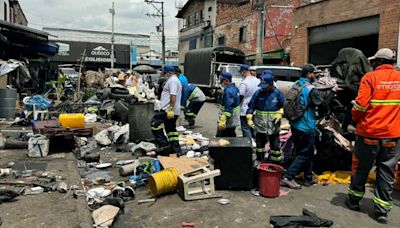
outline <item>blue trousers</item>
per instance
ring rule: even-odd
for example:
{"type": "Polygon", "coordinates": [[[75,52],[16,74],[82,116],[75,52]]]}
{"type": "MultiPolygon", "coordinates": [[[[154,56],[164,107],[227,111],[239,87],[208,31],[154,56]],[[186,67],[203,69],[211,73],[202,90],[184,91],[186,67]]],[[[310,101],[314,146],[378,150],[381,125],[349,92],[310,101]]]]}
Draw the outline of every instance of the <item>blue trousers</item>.
{"type": "Polygon", "coordinates": [[[292,128],[292,134],[294,146],[296,153],[295,159],[294,160],[287,170],[285,177],[291,181],[295,176],[304,171],[304,178],[307,180],[311,180],[313,176],[312,174],[313,166],[314,151],[315,137],[315,132],[305,132],[292,128]]]}

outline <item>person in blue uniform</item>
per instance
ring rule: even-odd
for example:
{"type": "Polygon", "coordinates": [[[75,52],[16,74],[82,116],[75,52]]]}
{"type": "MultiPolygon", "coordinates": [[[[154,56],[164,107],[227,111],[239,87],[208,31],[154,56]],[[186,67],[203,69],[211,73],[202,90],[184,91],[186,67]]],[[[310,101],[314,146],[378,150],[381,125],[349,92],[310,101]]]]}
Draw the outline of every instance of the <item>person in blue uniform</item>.
{"type": "Polygon", "coordinates": [[[253,127],[256,131],[256,154],[257,160],[263,162],[266,154],[265,147],[266,143],[269,142],[270,148],[268,155],[268,160],[278,164],[281,162],[282,158],[280,147],[280,141],[279,136],[280,128],[280,124],[283,114],[283,107],[285,100],[283,93],[279,89],[274,86],[274,80],[271,71],[267,70],[263,72],[259,86],[261,89],[255,92],[250,101],[246,116],[249,126],[253,127]]]}
{"type": "Polygon", "coordinates": [[[220,102],[219,118],[218,122],[218,126],[217,137],[236,137],[235,128],[240,125],[240,98],[238,89],[232,81],[232,74],[228,72],[223,72],[220,77],[221,83],[224,88],[224,93],[220,102]]]}
{"type": "Polygon", "coordinates": [[[205,95],[200,88],[193,84],[188,84],[186,85],[182,84],[182,88],[181,107],[184,110],[185,118],[188,122],[189,123],[189,127],[194,127],[196,117],[203,105],[206,100],[206,96],[205,95]]]}

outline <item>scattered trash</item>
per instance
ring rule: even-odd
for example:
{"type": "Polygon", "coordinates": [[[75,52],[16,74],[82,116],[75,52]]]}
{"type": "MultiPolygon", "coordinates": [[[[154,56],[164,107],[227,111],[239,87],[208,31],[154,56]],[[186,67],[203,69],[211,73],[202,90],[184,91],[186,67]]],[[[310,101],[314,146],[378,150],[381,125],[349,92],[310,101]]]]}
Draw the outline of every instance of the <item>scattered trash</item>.
{"type": "Polygon", "coordinates": [[[193,150],[197,150],[201,148],[202,147],[198,144],[193,144],[192,149],[193,150]]]}
{"type": "Polygon", "coordinates": [[[101,199],[106,197],[110,195],[111,195],[111,190],[107,189],[106,189],[103,187],[97,187],[99,188],[95,188],[88,190],[86,194],[88,203],[90,204],[94,202],[95,201],[102,201],[101,199]]]}
{"type": "Polygon", "coordinates": [[[157,149],[156,145],[152,143],[146,142],[140,142],[140,143],[136,145],[131,148],[131,152],[135,155],[144,155],[147,153],[145,152],[151,151],[157,149]]]}
{"type": "Polygon", "coordinates": [[[46,136],[38,134],[37,135],[33,135],[29,138],[28,145],[28,156],[31,157],[45,157],[48,155],[49,149],[49,141],[46,136]]]}
{"type": "Polygon", "coordinates": [[[7,176],[11,174],[12,170],[9,168],[5,168],[7,169],[0,169],[0,177],[3,176],[7,176]]]}
{"type": "Polygon", "coordinates": [[[95,135],[95,139],[98,144],[104,146],[108,146],[112,144],[112,142],[109,137],[108,138],[109,133],[107,129],[105,129],[101,131],[95,135]]]}
{"type": "Polygon", "coordinates": [[[117,129],[119,130],[112,132],[114,133],[113,142],[118,144],[121,143],[127,143],[129,139],[129,124],[125,124],[125,125],[119,128],[117,129]]]}
{"type": "Polygon", "coordinates": [[[260,194],[258,190],[256,189],[252,189],[251,192],[252,195],[256,196],[260,196],[260,194]]]}
{"type": "Polygon", "coordinates": [[[135,197],[135,192],[133,188],[129,186],[122,187],[120,186],[116,186],[112,191],[112,196],[115,197],[119,197],[124,199],[125,200],[129,200],[135,197]]]}
{"type": "Polygon", "coordinates": [[[281,189],[279,191],[279,197],[284,196],[290,195],[288,194],[292,191],[291,190],[285,191],[281,189]]]}
{"type": "Polygon", "coordinates": [[[138,204],[147,203],[155,202],[157,200],[154,198],[150,198],[152,199],[146,199],[138,200],[138,204]]]}
{"type": "Polygon", "coordinates": [[[98,165],[96,165],[97,170],[98,169],[105,169],[110,167],[113,165],[110,163],[102,163],[98,165]]]}
{"type": "Polygon", "coordinates": [[[15,164],[15,162],[10,162],[7,164],[7,168],[12,168],[15,164]]]}
{"type": "Polygon", "coordinates": [[[116,162],[115,165],[117,166],[121,166],[134,163],[138,160],[120,160],[116,162]]]}
{"type": "Polygon", "coordinates": [[[85,118],[85,123],[93,123],[97,121],[97,114],[93,113],[87,113],[84,118],[85,118]]]}
{"type": "Polygon", "coordinates": [[[189,151],[186,153],[186,157],[191,158],[195,157],[195,152],[193,151],[189,151]]]}
{"type": "Polygon", "coordinates": [[[25,188],[23,192],[24,192],[24,195],[31,195],[40,194],[44,192],[44,189],[42,187],[38,186],[37,187],[25,188]]]}
{"type": "Polygon", "coordinates": [[[94,222],[97,227],[108,227],[112,225],[114,221],[120,210],[119,207],[117,207],[110,205],[105,205],[96,210],[92,213],[92,217],[94,222]]]}
{"type": "Polygon", "coordinates": [[[4,189],[0,189],[0,204],[4,202],[9,202],[13,200],[20,195],[19,193],[12,190],[4,189]]]}
{"type": "Polygon", "coordinates": [[[191,222],[182,222],[181,225],[183,227],[195,227],[195,223],[191,222]]]}
{"type": "Polygon", "coordinates": [[[218,202],[218,203],[222,205],[226,205],[230,203],[230,200],[228,199],[222,198],[216,201],[218,202]]]}
{"type": "Polygon", "coordinates": [[[314,213],[308,210],[303,208],[303,214],[299,216],[281,215],[283,216],[270,216],[270,224],[274,226],[275,228],[284,227],[301,227],[305,226],[310,227],[330,227],[332,226],[334,222],[330,220],[320,218],[314,213]]]}
{"type": "Polygon", "coordinates": [[[186,130],[186,128],[182,126],[180,126],[175,129],[179,132],[185,132],[186,130]]]}
{"type": "Polygon", "coordinates": [[[93,183],[95,180],[100,178],[106,182],[110,182],[112,178],[109,173],[110,172],[104,171],[93,171],[83,175],[89,182],[93,183]]]}
{"type": "Polygon", "coordinates": [[[304,205],[307,207],[316,208],[314,205],[306,204],[304,205]]]}
{"type": "Polygon", "coordinates": [[[66,183],[65,182],[61,182],[59,183],[57,188],[60,193],[67,193],[68,189],[68,187],[66,183]]]}
{"type": "Polygon", "coordinates": [[[122,210],[124,210],[125,204],[123,199],[119,197],[110,197],[108,198],[107,198],[100,204],[105,205],[110,205],[120,208],[122,210]]]}
{"type": "Polygon", "coordinates": [[[124,177],[125,176],[133,175],[135,173],[136,165],[134,164],[127,164],[129,165],[125,165],[121,167],[120,167],[119,171],[120,175],[124,177]]]}

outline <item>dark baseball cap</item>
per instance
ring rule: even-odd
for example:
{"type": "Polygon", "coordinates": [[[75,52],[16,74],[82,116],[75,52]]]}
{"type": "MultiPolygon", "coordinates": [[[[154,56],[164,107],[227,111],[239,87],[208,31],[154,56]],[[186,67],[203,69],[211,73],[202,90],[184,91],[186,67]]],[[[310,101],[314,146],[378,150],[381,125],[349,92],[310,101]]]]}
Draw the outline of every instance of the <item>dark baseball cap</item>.
{"type": "Polygon", "coordinates": [[[239,71],[240,73],[246,71],[250,70],[249,69],[249,65],[245,64],[244,64],[240,66],[240,70],[239,71]]]}
{"type": "Polygon", "coordinates": [[[312,64],[307,64],[303,66],[301,71],[301,75],[305,76],[306,75],[309,73],[313,73],[317,72],[317,71],[316,67],[312,64]]]}
{"type": "Polygon", "coordinates": [[[173,72],[174,72],[174,67],[170,65],[166,65],[165,67],[164,65],[163,71],[164,73],[173,72]]]}

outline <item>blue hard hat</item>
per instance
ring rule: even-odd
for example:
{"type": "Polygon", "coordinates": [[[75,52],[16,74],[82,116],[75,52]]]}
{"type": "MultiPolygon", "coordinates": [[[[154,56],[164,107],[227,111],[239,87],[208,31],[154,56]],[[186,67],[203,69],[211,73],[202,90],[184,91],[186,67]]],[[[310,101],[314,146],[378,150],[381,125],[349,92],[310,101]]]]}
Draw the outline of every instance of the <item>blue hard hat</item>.
{"type": "Polygon", "coordinates": [[[165,67],[164,65],[163,71],[164,73],[173,72],[174,72],[174,67],[170,65],[166,65],[165,67]]]}
{"type": "Polygon", "coordinates": [[[274,83],[274,79],[272,73],[272,71],[268,70],[264,70],[262,74],[260,80],[261,78],[261,84],[260,82],[259,87],[261,87],[263,89],[267,88],[268,86],[269,85],[274,83]]]}
{"type": "Polygon", "coordinates": [[[240,66],[240,70],[239,71],[240,73],[246,71],[250,70],[249,69],[249,65],[245,64],[244,64],[240,66]]]}
{"type": "Polygon", "coordinates": [[[220,75],[220,79],[221,81],[227,79],[232,80],[232,74],[228,72],[224,72],[220,75]]]}

